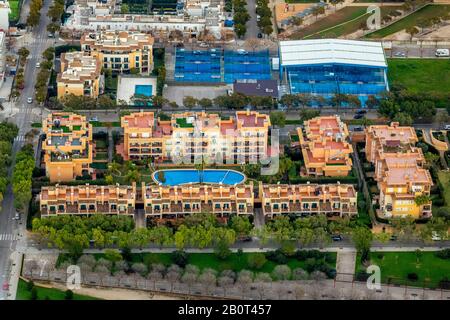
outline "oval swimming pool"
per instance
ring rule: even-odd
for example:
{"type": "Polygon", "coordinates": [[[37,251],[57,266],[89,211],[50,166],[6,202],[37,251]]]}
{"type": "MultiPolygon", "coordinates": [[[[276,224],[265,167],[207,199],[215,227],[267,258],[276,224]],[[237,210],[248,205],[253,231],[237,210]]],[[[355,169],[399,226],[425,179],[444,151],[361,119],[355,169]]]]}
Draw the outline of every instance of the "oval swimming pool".
{"type": "Polygon", "coordinates": [[[243,183],[246,179],[245,175],[237,171],[231,170],[213,170],[215,169],[207,170],[185,169],[176,169],[170,170],[159,170],[153,173],[152,178],[156,183],[167,186],[172,186],[188,184],[206,183],[213,184],[233,185],[243,183]],[[162,177],[160,171],[163,175],[163,181],[159,181],[162,177]]]}

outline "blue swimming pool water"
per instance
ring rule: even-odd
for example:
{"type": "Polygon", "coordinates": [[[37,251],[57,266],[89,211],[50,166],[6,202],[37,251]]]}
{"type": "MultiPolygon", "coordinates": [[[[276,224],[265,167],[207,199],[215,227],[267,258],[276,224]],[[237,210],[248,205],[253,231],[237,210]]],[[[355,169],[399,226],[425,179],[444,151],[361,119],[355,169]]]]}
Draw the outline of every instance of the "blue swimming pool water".
{"type": "Polygon", "coordinates": [[[165,182],[161,183],[158,178],[158,170],[153,175],[154,180],[158,183],[163,185],[172,186],[185,184],[198,183],[211,183],[229,185],[239,184],[245,181],[245,176],[241,173],[235,171],[225,170],[203,170],[188,169],[184,170],[180,169],[181,170],[159,170],[164,172],[165,182]]]}
{"type": "Polygon", "coordinates": [[[135,85],[135,94],[138,94],[143,95],[147,97],[151,97],[152,95],[152,85],[135,85]]]}

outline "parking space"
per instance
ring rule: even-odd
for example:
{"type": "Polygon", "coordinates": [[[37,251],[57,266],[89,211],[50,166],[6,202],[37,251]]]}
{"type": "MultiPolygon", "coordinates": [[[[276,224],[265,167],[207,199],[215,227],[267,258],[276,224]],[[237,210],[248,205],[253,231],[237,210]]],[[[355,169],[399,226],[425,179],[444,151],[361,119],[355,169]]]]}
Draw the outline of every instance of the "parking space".
{"type": "Polygon", "coordinates": [[[227,94],[227,90],[229,87],[224,85],[208,86],[209,85],[197,86],[182,86],[170,85],[163,89],[163,96],[170,101],[175,101],[180,107],[183,103],[183,97],[187,96],[191,96],[197,99],[207,98],[212,100],[218,96],[227,94]]]}

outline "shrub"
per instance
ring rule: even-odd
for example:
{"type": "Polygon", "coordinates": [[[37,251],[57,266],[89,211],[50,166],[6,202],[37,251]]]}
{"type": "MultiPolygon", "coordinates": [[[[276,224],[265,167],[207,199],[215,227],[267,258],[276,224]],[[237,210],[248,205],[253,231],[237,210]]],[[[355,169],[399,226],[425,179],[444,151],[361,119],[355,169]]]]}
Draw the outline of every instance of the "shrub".
{"type": "Polygon", "coordinates": [[[382,260],[384,256],[384,254],[382,253],[378,253],[377,256],[378,259],[382,260]]]}
{"type": "Polygon", "coordinates": [[[267,260],[264,254],[260,253],[256,253],[248,256],[248,261],[247,259],[248,265],[251,269],[261,269],[267,261],[267,260]]]}
{"type": "Polygon", "coordinates": [[[412,281],[417,281],[419,277],[418,276],[416,273],[408,273],[407,278],[412,281]]]}
{"type": "Polygon", "coordinates": [[[308,251],[304,250],[297,250],[295,256],[298,261],[305,261],[308,257],[308,251]]]}
{"type": "Polygon", "coordinates": [[[174,263],[182,268],[183,268],[187,265],[188,261],[188,253],[182,250],[177,250],[173,252],[172,252],[171,256],[172,260],[174,263]]]}
{"type": "Polygon", "coordinates": [[[27,285],[26,287],[27,291],[31,291],[32,290],[34,286],[34,282],[33,281],[29,281],[28,283],[27,281],[27,285]]]}
{"type": "Polygon", "coordinates": [[[30,299],[33,300],[37,300],[38,298],[37,293],[37,289],[34,285],[31,290],[31,295],[30,299]]]}
{"type": "Polygon", "coordinates": [[[267,259],[267,260],[272,261],[278,264],[286,264],[288,260],[286,256],[278,249],[274,251],[272,251],[266,252],[265,255],[267,259]]]}
{"type": "Polygon", "coordinates": [[[367,273],[363,271],[361,272],[357,272],[355,275],[356,282],[357,281],[366,282],[370,275],[367,273]]]}
{"type": "Polygon", "coordinates": [[[434,254],[437,255],[435,256],[441,259],[450,259],[450,249],[446,249],[438,251],[434,254]]]}
{"type": "Polygon", "coordinates": [[[73,295],[74,295],[72,290],[66,290],[65,293],[65,300],[71,300],[73,299],[73,295]]]}
{"type": "Polygon", "coordinates": [[[439,287],[440,289],[444,289],[449,290],[450,288],[450,282],[448,278],[449,277],[446,277],[442,278],[439,282],[439,287]]]}

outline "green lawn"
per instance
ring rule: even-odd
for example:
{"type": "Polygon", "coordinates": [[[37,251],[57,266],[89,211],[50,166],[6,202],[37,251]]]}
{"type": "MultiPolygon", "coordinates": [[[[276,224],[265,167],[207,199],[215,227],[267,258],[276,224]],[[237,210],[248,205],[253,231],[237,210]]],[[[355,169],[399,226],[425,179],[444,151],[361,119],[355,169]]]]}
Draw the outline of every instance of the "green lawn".
{"type": "Polygon", "coordinates": [[[19,4],[20,6],[20,0],[10,0],[9,3],[11,11],[11,12],[9,15],[9,20],[12,21],[17,21],[19,17],[20,13],[20,9],[19,4]]]}
{"type": "Polygon", "coordinates": [[[96,148],[101,149],[105,149],[107,148],[107,144],[106,140],[102,139],[97,139],[95,140],[96,148]]]}
{"type": "Polygon", "coordinates": [[[446,206],[450,206],[450,172],[440,171],[438,171],[438,177],[444,189],[444,199],[446,206]]]}
{"type": "Polygon", "coordinates": [[[97,160],[107,160],[108,158],[108,154],[105,152],[97,152],[94,159],[97,160]]]}
{"type": "MultiPolygon", "coordinates": [[[[46,296],[50,300],[64,300],[65,296],[65,292],[58,289],[51,288],[47,288],[36,286],[37,290],[37,294],[38,300],[47,300],[46,296]]],[[[31,300],[31,292],[27,290],[27,285],[25,281],[19,278],[18,288],[16,298],[18,300],[31,300]]],[[[73,294],[73,300],[100,300],[93,297],[77,294],[73,294]]]]}
{"type": "MultiPolygon", "coordinates": [[[[357,30],[366,25],[366,21],[369,14],[366,13],[367,7],[346,7],[335,12],[324,19],[319,20],[311,25],[304,28],[295,33],[294,32],[293,39],[312,38],[336,38],[340,36],[350,34],[357,31],[357,30]]],[[[384,16],[390,12],[400,7],[381,7],[381,15],[384,16]]]]}
{"type": "Polygon", "coordinates": [[[416,26],[416,22],[420,19],[425,19],[437,16],[437,15],[442,13],[443,11],[450,12],[450,5],[428,5],[414,13],[406,17],[401,19],[394,23],[386,27],[367,35],[366,38],[382,38],[392,34],[410,27],[416,26]]]}
{"type": "Polygon", "coordinates": [[[425,92],[448,93],[450,90],[450,61],[446,59],[445,60],[433,59],[388,59],[388,80],[391,85],[396,85],[396,84],[404,86],[413,92],[425,92]]]}
{"type": "MultiPolygon", "coordinates": [[[[434,288],[438,286],[440,280],[450,275],[450,260],[446,260],[436,257],[434,252],[422,252],[421,256],[418,260],[415,252],[371,252],[370,256],[371,264],[378,265],[381,270],[381,281],[386,284],[391,277],[391,283],[404,284],[409,273],[416,273],[419,279],[415,282],[409,280],[408,285],[424,286],[424,280],[426,287],[434,288]]],[[[356,267],[356,271],[363,271],[364,267],[360,263],[360,257],[358,254],[356,267]]]]}

